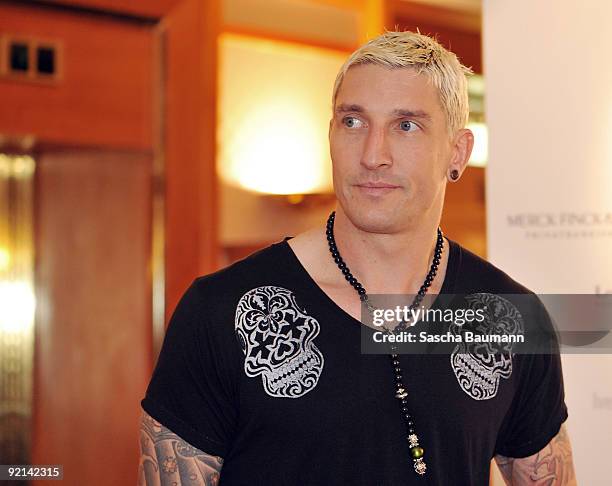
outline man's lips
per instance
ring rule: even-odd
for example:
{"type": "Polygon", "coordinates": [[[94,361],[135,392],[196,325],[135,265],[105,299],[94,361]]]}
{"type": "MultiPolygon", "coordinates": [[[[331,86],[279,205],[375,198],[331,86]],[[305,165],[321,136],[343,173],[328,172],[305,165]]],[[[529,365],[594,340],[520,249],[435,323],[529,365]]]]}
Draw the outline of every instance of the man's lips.
{"type": "Polygon", "coordinates": [[[398,186],[393,184],[381,182],[367,182],[363,183],[361,183],[355,184],[359,187],[368,188],[378,189],[383,188],[396,188],[400,186],[398,186]]]}
{"type": "Polygon", "coordinates": [[[363,182],[355,185],[356,187],[362,194],[375,197],[381,197],[390,193],[399,188],[400,186],[384,182],[363,182]]]}

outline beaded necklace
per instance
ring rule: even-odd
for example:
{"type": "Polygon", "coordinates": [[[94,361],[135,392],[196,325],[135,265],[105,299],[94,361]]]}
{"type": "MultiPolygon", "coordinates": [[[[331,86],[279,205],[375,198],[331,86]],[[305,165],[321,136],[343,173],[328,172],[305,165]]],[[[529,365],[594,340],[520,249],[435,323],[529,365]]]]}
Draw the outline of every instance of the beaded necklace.
{"type": "MultiPolygon", "coordinates": [[[[420,446],[418,437],[416,433],[414,418],[408,408],[407,398],[408,394],[403,383],[402,371],[396,345],[392,343],[390,357],[393,370],[396,388],[395,396],[400,402],[400,408],[407,434],[407,438],[415,472],[420,475],[424,475],[427,468],[424,458],[424,449],[420,446]]],[[[333,231],[335,216],[334,210],[327,219],[326,233],[329,249],[334,260],[348,282],[357,292],[361,301],[365,303],[368,310],[372,313],[375,308],[371,303],[364,287],[352,274],[337,249],[333,231]]],[[[444,242],[442,230],[438,226],[437,233],[437,239],[432,262],[430,269],[423,283],[408,310],[417,309],[434,279],[440,262],[444,242]]]]}

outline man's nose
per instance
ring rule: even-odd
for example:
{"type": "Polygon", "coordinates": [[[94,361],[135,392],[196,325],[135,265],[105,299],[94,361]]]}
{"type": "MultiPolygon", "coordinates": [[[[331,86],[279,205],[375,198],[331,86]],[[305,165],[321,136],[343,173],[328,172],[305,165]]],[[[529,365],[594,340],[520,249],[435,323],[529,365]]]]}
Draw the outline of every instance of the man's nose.
{"type": "Polygon", "coordinates": [[[387,165],[391,165],[392,160],[389,148],[389,140],[384,128],[373,128],[368,131],[363,149],[361,160],[361,165],[369,169],[375,169],[381,166],[387,165]]]}

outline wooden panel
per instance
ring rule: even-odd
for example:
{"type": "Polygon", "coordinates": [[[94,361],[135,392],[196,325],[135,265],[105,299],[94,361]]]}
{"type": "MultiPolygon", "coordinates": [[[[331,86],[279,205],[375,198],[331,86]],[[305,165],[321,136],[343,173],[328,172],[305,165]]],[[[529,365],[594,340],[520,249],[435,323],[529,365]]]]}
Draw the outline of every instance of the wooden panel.
{"type": "Polygon", "coordinates": [[[34,422],[32,460],[34,464],[62,464],[64,468],[64,484],[78,486],[135,484],[138,465],[139,402],[151,373],[151,314],[149,262],[150,248],[150,158],[136,153],[82,152],[43,153],[37,157],[36,190],[36,271],[37,293],[34,422]]]}
{"type": "Polygon", "coordinates": [[[167,72],[166,159],[166,320],[168,320],[179,298],[196,275],[207,273],[217,269],[218,247],[217,183],[215,167],[216,153],[216,124],[217,102],[216,96],[218,12],[216,2],[202,2],[198,0],[184,0],[164,22],[167,34],[167,72]]]}
{"type": "Polygon", "coordinates": [[[485,169],[477,167],[468,167],[457,182],[447,184],[444,207],[441,224],[443,231],[450,237],[481,257],[486,258],[486,216],[485,193],[485,169]]]}
{"type": "Polygon", "coordinates": [[[0,79],[0,134],[11,136],[31,134],[40,142],[67,145],[83,145],[148,150],[152,147],[153,64],[152,27],[86,14],[79,14],[46,8],[38,8],[34,5],[0,4],[0,33],[60,41],[63,46],[62,80],[55,85],[0,79]]]}
{"type": "Polygon", "coordinates": [[[446,6],[438,5],[427,5],[419,1],[401,0],[386,0],[391,2],[393,11],[397,17],[411,19],[437,25],[455,31],[462,31],[474,33],[481,33],[482,18],[480,10],[468,10],[460,8],[454,8],[452,0],[447,2],[446,6]]]}

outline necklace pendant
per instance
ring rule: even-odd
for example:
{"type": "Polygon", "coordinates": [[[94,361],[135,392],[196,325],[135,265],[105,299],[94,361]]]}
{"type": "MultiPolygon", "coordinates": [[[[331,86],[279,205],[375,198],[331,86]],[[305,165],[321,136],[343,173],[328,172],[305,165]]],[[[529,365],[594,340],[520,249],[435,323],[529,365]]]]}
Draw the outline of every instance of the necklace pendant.
{"type": "Polygon", "coordinates": [[[400,387],[400,389],[399,387],[395,396],[396,398],[401,399],[405,398],[409,395],[403,387],[400,387]]]}
{"type": "Polygon", "coordinates": [[[410,434],[408,437],[409,446],[410,450],[410,454],[414,462],[414,468],[416,473],[420,475],[424,475],[426,471],[427,467],[424,461],[424,450],[419,444],[418,436],[415,434],[410,434]]]}
{"type": "Polygon", "coordinates": [[[417,474],[422,475],[426,474],[425,473],[427,468],[426,464],[423,460],[423,458],[419,458],[414,460],[414,468],[417,474]]]}

